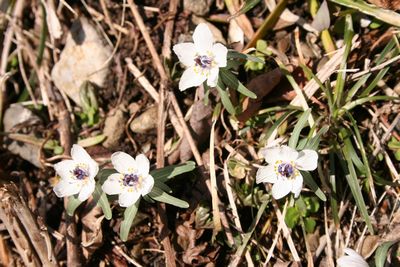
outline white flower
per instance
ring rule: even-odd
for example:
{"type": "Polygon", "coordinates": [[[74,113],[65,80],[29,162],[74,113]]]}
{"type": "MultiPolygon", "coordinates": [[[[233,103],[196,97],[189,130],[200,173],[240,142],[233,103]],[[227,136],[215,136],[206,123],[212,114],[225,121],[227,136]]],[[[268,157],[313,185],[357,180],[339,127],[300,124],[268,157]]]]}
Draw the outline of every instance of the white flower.
{"type": "Polygon", "coordinates": [[[344,251],[346,255],[344,255],[338,259],[337,258],[337,263],[338,267],[366,267],[370,266],[368,264],[361,255],[360,255],[355,251],[354,250],[349,248],[345,248],[344,251]]]}
{"type": "Polygon", "coordinates": [[[223,45],[219,43],[214,44],[213,34],[205,23],[200,23],[196,28],[193,34],[193,39],[194,43],[181,43],[173,46],[173,50],[178,57],[181,63],[187,68],[184,72],[179,83],[179,89],[184,90],[190,87],[198,86],[207,80],[207,85],[211,87],[216,87],[218,79],[219,68],[226,67],[227,63],[227,48],[223,45]]]}
{"type": "Polygon", "coordinates": [[[293,192],[297,198],[302,190],[303,178],[299,170],[313,170],[317,168],[318,154],[313,150],[303,150],[299,152],[287,146],[280,146],[276,147],[265,148],[261,152],[269,165],[262,167],[257,171],[256,180],[257,183],[264,183],[266,182],[274,184],[272,188],[272,194],[275,199],[279,199],[291,192],[293,192]]]}
{"type": "Polygon", "coordinates": [[[104,183],[102,188],[105,193],[111,195],[119,194],[119,205],[123,207],[128,207],[134,204],[139,199],[141,195],[143,196],[151,192],[154,184],[154,179],[149,173],[150,163],[146,156],[142,154],[138,155],[135,159],[126,153],[122,152],[117,152],[111,155],[111,160],[114,167],[118,172],[110,175],[104,183]]]}
{"type": "Polygon", "coordinates": [[[95,182],[94,178],[97,174],[99,169],[98,165],[81,146],[74,144],[71,150],[71,154],[72,160],[65,160],[58,163],[53,166],[56,172],[61,178],[60,182],[52,189],[58,197],[62,197],[74,195],[79,193],[78,198],[80,201],[84,201],[89,198],[93,192],[95,188],[95,182]]]}

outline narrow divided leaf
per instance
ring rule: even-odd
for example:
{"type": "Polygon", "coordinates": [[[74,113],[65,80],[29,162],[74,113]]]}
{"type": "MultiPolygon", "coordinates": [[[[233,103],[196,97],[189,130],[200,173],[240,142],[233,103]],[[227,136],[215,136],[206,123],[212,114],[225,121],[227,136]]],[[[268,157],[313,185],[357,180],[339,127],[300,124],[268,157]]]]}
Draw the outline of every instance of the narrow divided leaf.
{"type": "Polygon", "coordinates": [[[140,202],[140,198],[139,198],[136,203],[129,207],[125,209],[124,215],[124,219],[123,220],[120,227],[120,237],[123,242],[127,241],[128,236],[134,219],[137,213],[139,206],[140,202]]]}
{"type": "Polygon", "coordinates": [[[184,163],[177,165],[173,165],[151,171],[150,174],[155,180],[156,181],[164,182],[174,177],[184,173],[189,172],[195,169],[195,163],[192,161],[188,161],[184,163]]]}
{"type": "Polygon", "coordinates": [[[305,111],[304,112],[300,117],[296,125],[295,126],[291,136],[288,144],[290,148],[296,149],[296,148],[299,138],[301,131],[306,125],[308,118],[311,112],[311,109],[309,109],[305,111]]]}
{"type": "Polygon", "coordinates": [[[217,86],[218,87],[216,87],[219,94],[221,98],[221,101],[226,110],[232,115],[235,115],[235,109],[230,99],[229,95],[227,91],[221,87],[221,83],[219,81],[217,86]]]}
{"type": "Polygon", "coordinates": [[[307,172],[303,171],[301,171],[302,177],[303,175],[304,182],[317,196],[319,198],[323,201],[326,201],[327,199],[325,195],[322,190],[318,187],[317,183],[313,180],[312,176],[307,172]]]}
{"type": "Polygon", "coordinates": [[[223,83],[229,87],[229,88],[234,89],[243,94],[251,98],[256,99],[257,97],[257,95],[251,91],[246,88],[229,70],[224,69],[220,69],[220,73],[223,83]]]}
{"type": "MultiPolygon", "coordinates": [[[[344,144],[342,151],[345,159],[347,163],[347,166],[343,166],[347,169],[348,173],[349,174],[345,175],[351,190],[352,194],[361,213],[364,219],[371,234],[373,234],[373,228],[369,216],[366,206],[365,202],[362,195],[356,172],[351,156],[350,149],[348,145],[344,144]]],[[[345,129],[342,129],[341,134],[343,138],[350,138],[346,136],[347,134],[345,129]]]]}
{"type": "Polygon", "coordinates": [[[83,201],[80,201],[77,197],[77,195],[72,195],[74,196],[70,196],[68,199],[66,210],[68,215],[72,217],[75,211],[83,201]]]}
{"type": "Polygon", "coordinates": [[[112,218],[112,213],[108,199],[106,194],[102,191],[101,186],[101,184],[97,183],[95,187],[95,189],[93,193],[93,198],[96,203],[101,207],[106,219],[109,220],[112,218]]]}
{"type": "Polygon", "coordinates": [[[240,53],[234,50],[228,50],[228,53],[227,58],[232,59],[243,59],[248,60],[250,61],[264,64],[265,62],[263,59],[258,57],[246,54],[240,53]]]}
{"type": "Polygon", "coordinates": [[[387,257],[388,249],[389,251],[390,247],[396,243],[396,241],[388,241],[386,242],[385,242],[378,247],[375,253],[375,263],[376,267],[384,267],[387,257]]]}
{"type": "Polygon", "coordinates": [[[174,197],[165,192],[164,191],[157,187],[153,187],[153,189],[148,195],[153,199],[157,201],[167,203],[175,206],[181,208],[188,208],[189,206],[189,204],[187,202],[180,199],[174,197]]]}

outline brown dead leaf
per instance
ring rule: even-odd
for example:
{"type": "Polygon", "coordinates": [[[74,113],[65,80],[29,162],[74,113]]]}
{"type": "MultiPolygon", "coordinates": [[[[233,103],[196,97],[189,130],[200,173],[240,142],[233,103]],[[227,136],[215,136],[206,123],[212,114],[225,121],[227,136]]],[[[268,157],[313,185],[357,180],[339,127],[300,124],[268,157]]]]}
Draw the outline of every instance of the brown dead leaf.
{"type": "MultiPolygon", "coordinates": [[[[211,119],[212,109],[211,105],[205,105],[203,100],[199,100],[193,104],[193,108],[191,117],[189,121],[189,125],[192,130],[192,135],[195,142],[197,146],[201,148],[201,147],[208,138],[210,132],[211,126],[211,119]]],[[[192,151],[190,147],[189,143],[185,137],[181,143],[179,150],[180,150],[180,161],[184,162],[190,159],[193,155],[192,151]]]]}
{"type": "Polygon", "coordinates": [[[370,257],[375,251],[379,245],[380,243],[380,237],[376,235],[369,235],[371,236],[366,236],[362,244],[361,251],[361,256],[366,259],[370,257]]]}
{"type": "Polygon", "coordinates": [[[379,7],[394,10],[399,10],[400,8],[400,0],[369,0],[367,1],[379,7]]]}
{"type": "Polygon", "coordinates": [[[243,103],[243,112],[237,116],[238,120],[241,122],[245,122],[251,117],[258,111],[262,104],[262,99],[272,91],[281,80],[283,75],[279,68],[275,68],[275,69],[266,73],[260,75],[254,78],[248,83],[247,88],[258,96],[256,99],[251,99],[247,98],[243,103]]]}
{"type": "Polygon", "coordinates": [[[213,262],[218,253],[218,249],[216,249],[209,247],[207,242],[203,242],[197,245],[199,239],[201,238],[205,230],[201,228],[195,228],[195,215],[193,211],[184,223],[176,227],[176,233],[178,234],[177,243],[181,246],[185,253],[182,256],[183,261],[191,266],[195,266],[207,264],[213,262]]]}
{"type": "Polygon", "coordinates": [[[89,259],[94,252],[103,244],[103,235],[101,226],[104,216],[101,208],[92,200],[85,208],[83,217],[82,218],[83,229],[82,230],[82,243],[81,243],[83,250],[83,254],[86,259],[89,259]]]}

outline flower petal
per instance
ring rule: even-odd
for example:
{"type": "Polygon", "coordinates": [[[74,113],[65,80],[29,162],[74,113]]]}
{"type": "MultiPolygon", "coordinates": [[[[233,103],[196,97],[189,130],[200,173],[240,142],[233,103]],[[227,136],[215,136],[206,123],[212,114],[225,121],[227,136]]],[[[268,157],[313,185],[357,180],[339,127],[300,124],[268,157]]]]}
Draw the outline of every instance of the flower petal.
{"type": "Polygon", "coordinates": [[[132,173],[133,171],[137,171],[137,166],[136,162],[133,157],[128,154],[124,152],[119,151],[112,154],[111,159],[112,163],[114,167],[118,172],[123,174],[132,173]]]}
{"type": "Polygon", "coordinates": [[[151,192],[152,189],[154,185],[154,179],[151,175],[147,175],[143,180],[142,182],[141,195],[143,196],[151,192]]]}
{"type": "Polygon", "coordinates": [[[192,87],[196,87],[202,84],[207,78],[206,74],[201,72],[196,72],[193,67],[190,67],[185,70],[182,75],[179,82],[179,89],[182,91],[188,88],[192,87]]]}
{"type": "Polygon", "coordinates": [[[276,183],[277,181],[277,175],[274,169],[274,165],[270,164],[267,166],[265,166],[258,169],[256,176],[256,182],[259,183],[276,183]]]}
{"type": "Polygon", "coordinates": [[[71,158],[77,162],[84,163],[88,163],[93,160],[92,159],[90,156],[82,146],[75,144],[72,147],[71,152],[71,158]]]}
{"type": "Polygon", "coordinates": [[[367,267],[369,266],[367,262],[365,261],[363,257],[353,250],[349,248],[345,248],[344,252],[349,255],[345,255],[341,257],[337,260],[337,263],[338,267],[350,267],[348,266],[355,267],[367,267]]]}
{"type": "Polygon", "coordinates": [[[298,154],[299,154],[296,150],[287,146],[281,146],[280,149],[279,153],[280,157],[283,161],[294,161],[298,158],[298,154]]]}
{"type": "Polygon", "coordinates": [[[261,153],[264,157],[265,161],[270,164],[275,164],[277,160],[281,159],[280,158],[280,154],[279,153],[281,149],[279,146],[274,146],[276,147],[268,147],[261,149],[261,153]]]}
{"type": "Polygon", "coordinates": [[[227,56],[228,50],[223,44],[217,43],[218,44],[214,44],[212,48],[212,52],[214,56],[214,59],[218,66],[219,67],[226,67],[227,65],[227,56]]]}
{"type": "Polygon", "coordinates": [[[128,207],[132,205],[139,199],[140,195],[140,193],[135,191],[131,192],[124,192],[119,195],[119,199],[118,201],[120,206],[123,207],[128,207]]]}
{"type": "Polygon", "coordinates": [[[84,201],[88,199],[92,194],[95,188],[95,182],[94,180],[90,180],[85,184],[83,184],[79,193],[78,198],[80,201],[84,201]]]}
{"type": "Polygon", "coordinates": [[[74,195],[78,193],[81,189],[82,185],[82,182],[78,180],[70,179],[61,179],[57,185],[53,188],[54,193],[58,196],[56,197],[64,197],[74,195]]]}
{"type": "Polygon", "coordinates": [[[217,67],[213,68],[212,68],[209,73],[207,80],[207,85],[211,87],[216,87],[217,85],[218,80],[219,68],[217,67]]]}
{"type": "Polygon", "coordinates": [[[196,48],[194,44],[186,42],[187,43],[183,43],[177,44],[173,46],[173,50],[178,57],[179,61],[187,67],[192,67],[195,63],[194,58],[195,60],[196,52],[196,48]]]}
{"type": "Polygon", "coordinates": [[[99,167],[97,162],[92,159],[91,160],[91,161],[86,164],[88,164],[89,172],[89,177],[90,179],[94,179],[94,178],[97,174],[99,170],[99,167]]]}
{"type": "Polygon", "coordinates": [[[313,170],[317,168],[318,158],[318,154],[316,151],[312,150],[303,150],[299,152],[298,157],[295,161],[296,165],[297,168],[301,170],[313,170]]]}
{"type": "Polygon", "coordinates": [[[303,185],[303,178],[299,171],[298,174],[294,179],[292,182],[292,187],[291,192],[294,193],[294,197],[296,198],[300,195],[303,185]]]}
{"type": "Polygon", "coordinates": [[[75,161],[73,160],[65,160],[54,164],[54,168],[57,174],[63,179],[69,179],[72,177],[73,177],[72,171],[76,168],[77,165],[75,161]]]}
{"type": "Polygon", "coordinates": [[[102,190],[107,194],[110,195],[114,195],[119,194],[124,191],[121,183],[122,178],[123,180],[123,175],[119,173],[115,173],[108,176],[108,177],[102,186],[102,190]]]}
{"type": "Polygon", "coordinates": [[[209,51],[211,51],[214,41],[214,39],[211,31],[208,26],[204,23],[200,23],[196,28],[194,31],[193,36],[194,45],[195,45],[197,52],[201,54],[205,54],[209,51]]]}
{"type": "Polygon", "coordinates": [[[291,191],[292,187],[292,181],[285,179],[280,179],[273,185],[272,190],[272,195],[275,199],[279,199],[285,196],[291,191]]]}
{"type": "Polygon", "coordinates": [[[148,159],[144,154],[141,154],[137,156],[135,160],[136,160],[137,167],[138,169],[138,173],[144,176],[147,175],[148,175],[150,168],[150,163],[148,159]]]}

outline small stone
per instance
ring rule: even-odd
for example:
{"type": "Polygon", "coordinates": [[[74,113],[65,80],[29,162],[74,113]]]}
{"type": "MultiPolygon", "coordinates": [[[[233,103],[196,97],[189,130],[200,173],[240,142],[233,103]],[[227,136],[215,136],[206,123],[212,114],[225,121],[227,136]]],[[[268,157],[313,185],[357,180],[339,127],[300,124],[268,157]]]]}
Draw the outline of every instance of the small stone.
{"type": "Polygon", "coordinates": [[[130,129],[134,132],[137,133],[144,134],[153,129],[157,129],[157,121],[158,107],[156,106],[152,106],[132,121],[130,125],[130,129]]]}
{"type": "Polygon", "coordinates": [[[103,133],[106,137],[106,139],[103,143],[103,146],[107,148],[114,148],[118,146],[120,140],[124,133],[124,126],[126,122],[126,118],[125,118],[123,110],[120,108],[116,108],[116,109],[110,112],[105,120],[104,126],[103,133]]]}

